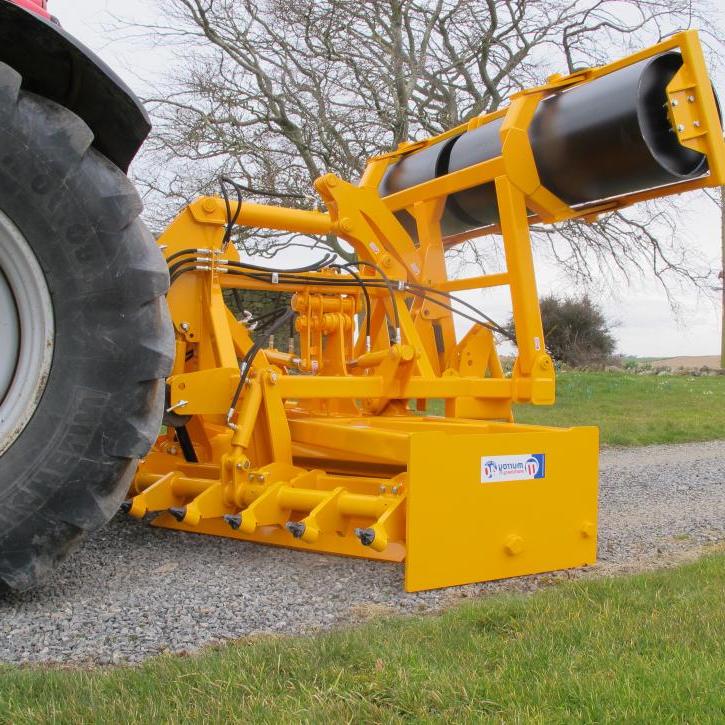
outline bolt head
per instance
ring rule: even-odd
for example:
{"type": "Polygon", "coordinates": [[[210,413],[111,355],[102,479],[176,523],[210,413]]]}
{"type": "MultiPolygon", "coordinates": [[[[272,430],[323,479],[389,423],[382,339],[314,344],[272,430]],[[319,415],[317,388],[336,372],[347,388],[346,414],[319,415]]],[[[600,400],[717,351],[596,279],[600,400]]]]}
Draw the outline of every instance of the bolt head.
{"type": "Polygon", "coordinates": [[[694,103],[695,101],[695,96],[693,95],[689,95],[687,100],[689,101],[687,102],[694,103]]]}
{"type": "Polygon", "coordinates": [[[182,322],[180,326],[181,328],[184,332],[188,332],[190,329],[190,323],[186,322],[182,322]]]}
{"type": "Polygon", "coordinates": [[[504,550],[508,555],[513,556],[520,554],[524,548],[524,541],[522,537],[518,535],[512,534],[505,539],[504,550]]]}
{"type": "Polygon", "coordinates": [[[679,124],[677,127],[677,129],[679,132],[683,132],[685,130],[685,126],[683,124],[679,124]]]}
{"type": "Polygon", "coordinates": [[[671,105],[673,107],[677,107],[679,104],[677,100],[672,100],[671,105]]]}

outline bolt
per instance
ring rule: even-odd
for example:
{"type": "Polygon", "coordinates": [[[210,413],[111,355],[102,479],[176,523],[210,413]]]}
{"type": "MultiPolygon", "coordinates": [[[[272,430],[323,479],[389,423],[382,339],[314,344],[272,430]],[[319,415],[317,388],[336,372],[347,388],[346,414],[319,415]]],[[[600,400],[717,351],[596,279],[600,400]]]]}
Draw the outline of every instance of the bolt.
{"type": "Polygon", "coordinates": [[[381,494],[385,494],[386,492],[386,486],[384,485],[380,485],[379,490],[379,491],[381,494]]]}
{"type": "Polygon", "coordinates": [[[237,514],[233,515],[228,514],[223,517],[226,523],[234,530],[238,530],[241,525],[242,519],[241,515],[237,514]]]}
{"type": "Polygon", "coordinates": [[[182,322],[180,326],[181,328],[184,332],[188,332],[190,329],[191,328],[190,323],[186,322],[182,322]]]}
{"type": "Polygon", "coordinates": [[[679,105],[677,100],[672,100],[671,105],[673,107],[675,107],[679,105]]]}
{"type": "Polygon", "coordinates": [[[177,453],[177,448],[175,447],[171,447],[168,449],[168,453],[173,456],[175,456],[177,453]]]}
{"type": "Polygon", "coordinates": [[[169,508],[168,513],[172,515],[178,522],[182,522],[186,515],[186,507],[182,507],[178,508],[169,508]]]}
{"type": "Polygon", "coordinates": [[[363,546],[371,546],[375,539],[375,531],[370,528],[356,528],[354,531],[354,535],[359,539],[363,546]]]}
{"type": "Polygon", "coordinates": [[[695,121],[694,120],[693,125],[695,128],[700,128],[701,124],[699,121],[695,121]]]}
{"type": "Polygon", "coordinates": [[[269,381],[271,385],[276,385],[278,381],[278,376],[275,372],[269,374],[269,381]]]}
{"type": "Polygon", "coordinates": [[[393,486],[392,488],[392,492],[393,494],[397,494],[399,491],[399,487],[397,486],[393,486]]]}
{"type": "Polygon", "coordinates": [[[677,129],[679,132],[683,132],[685,130],[685,126],[683,124],[679,124],[677,127],[677,129]]]}
{"type": "Polygon", "coordinates": [[[687,102],[694,103],[695,101],[695,96],[693,95],[689,95],[687,100],[689,101],[687,102]]]}
{"type": "Polygon", "coordinates": [[[303,522],[295,522],[291,521],[287,522],[285,526],[290,533],[297,539],[301,538],[304,534],[306,526],[303,522]]]}
{"type": "Polygon", "coordinates": [[[504,545],[504,549],[508,555],[513,556],[520,554],[524,548],[524,542],[523,537],[513,534],[506,538],[504,545]]]}

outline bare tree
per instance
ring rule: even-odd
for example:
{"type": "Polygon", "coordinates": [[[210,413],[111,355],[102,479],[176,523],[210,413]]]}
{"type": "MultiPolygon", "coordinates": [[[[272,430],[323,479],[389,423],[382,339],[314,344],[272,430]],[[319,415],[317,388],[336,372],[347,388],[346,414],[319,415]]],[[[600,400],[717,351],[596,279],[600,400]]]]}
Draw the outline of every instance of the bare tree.
{"type": "MultiPolygon", "coordinates": [[[[312,181],[329,170],[349,180],[359,176],[368,157],[395,147],[399,142],[436,133],[501,106],[518,89],[542,82],[550,73],[599,64],[615,56],[655,42],[676,29],[704,24],[702,1],[698,12],[690,0],[162,0],[166,15],[163,27],[144,27],[141,31],[180,47],[179,61],[160,94],[147,100],[156,125],[149,152],[152,161],[142,179],[158,217],[213,186],[220,172],[238,178],[251,197],[283,197],[284,203],[309,208],[317,202],[310,192],[312,181]]],[[[600,269],[625,278],[635,270],[647,271],[665,282],[671,276],[701,285],[708,274],[691,255],[685,254],[674,231],[675,219],[670,204],[651,204],[642,209],[613,213],[595,224],[571,223],[537,231],[537,242],[579,279],[587,279],[600,269]]],[[[242,234],[239,241],[249,253],[274,255],[282,246],[324,244],[343,255],[347,252],[334,238],[318,241],[255,231],[242,234]]],[[[460,250],[474,250],[484,263],[480,249],[468,242],[460,250]]]]}

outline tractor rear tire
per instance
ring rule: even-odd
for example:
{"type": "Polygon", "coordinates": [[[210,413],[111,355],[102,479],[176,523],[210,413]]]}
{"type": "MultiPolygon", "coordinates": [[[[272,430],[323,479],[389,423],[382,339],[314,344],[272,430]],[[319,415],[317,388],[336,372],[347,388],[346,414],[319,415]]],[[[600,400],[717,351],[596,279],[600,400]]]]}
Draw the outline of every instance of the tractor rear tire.
{"type": "Polygon", "coordinates": [[[151,234],[140,221],[141,200],[126,175],[92,146],[93,134],[81,119],[61,105],[21,89],[21,77],[10,67],[0,62],[0,293],[4,291],[6,313],[0,324],[0,442],[0,583],[21,591],[35,585],[90,532],[102,526],[114,515],[125,497],[139,458],[145,456],[158,433],[164,406],[165,379],[172,365],[174,340],[165,300],[169,279],[163,258],[151,234]]]}

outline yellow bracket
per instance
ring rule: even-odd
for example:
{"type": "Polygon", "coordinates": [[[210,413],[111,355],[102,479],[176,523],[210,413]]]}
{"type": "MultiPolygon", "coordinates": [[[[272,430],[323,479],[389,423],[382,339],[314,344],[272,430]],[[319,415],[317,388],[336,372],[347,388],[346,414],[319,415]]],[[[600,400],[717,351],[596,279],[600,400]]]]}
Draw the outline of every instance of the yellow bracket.
{"type": "Polygon", "coordinates": [[[180,472],[174,471],[168,473],[160,478],[143,492],[133,497],[128,514],[135,518],[141,518],[150,512],[162,511],[174,507],[182,506],[184,502],[183,496],[175,493],[174,488],[174,482],[182,476],[180,472]]]}
{"type": "Polygon", "coordinates": [[[391,542],[405,540],[405,516],[407,501],[405,495],[400,495],[397,499],[393,500],[391,504],[375,523],[371,526],[369,530],[372,535],[372,540],[369,545],[374,550],[380,552],[384,552],[391,542]]]}
{"type": "Polygon", "coordinates": [[[723,131],[714,92],[707,71],[701,45],[698,40],[696,31],[685,31],[679,35],[684,63],[667,87],[669,102],[668,113],[674,130],[682,145],[706,155],[710,171],[710,181],[712,186],[725,184],[725,150],[723,142],[723,131]]]}
{"type": "Polygon", "coordinates": [[[342,530],[343,526],[339,506],[339,499],[346,489],[339,487],[329,492],[311,512],[299,522],[301,529],[301,539],[307,543],[314,543],[318,541],[321,533],[335,533],[342,530]]]}
{"type": "Polygon", "coordinates": [[[279,493],[285,484],[281,481],[267,487],[265,491],[257,498],[252,501],[241,513],[240,531],[251,535],[259,528],[265,526],[282,526],[289,518],[289,512],[281,508],[279,502],[279,493]]]}
{"type": "Polygon", "coordinates": [[[197,525],[203,519],[215,519],[233,513],[234,508],[229,503],[224,494],[224,487],[221,482],[215,482],[204,491],[193,499],[190,503],[186,504],[183,520],[186,524],[193,526],[197,525]]]}
{"type": "Polygon", "coordinates": [[[175,375],[168,380],[171,387],[171,404],[175,412],[184,415],[226,414],[229,408],[240,377],[239,367],[229,368],[220,367],[194,372],[183,373],[175,375]]]}

